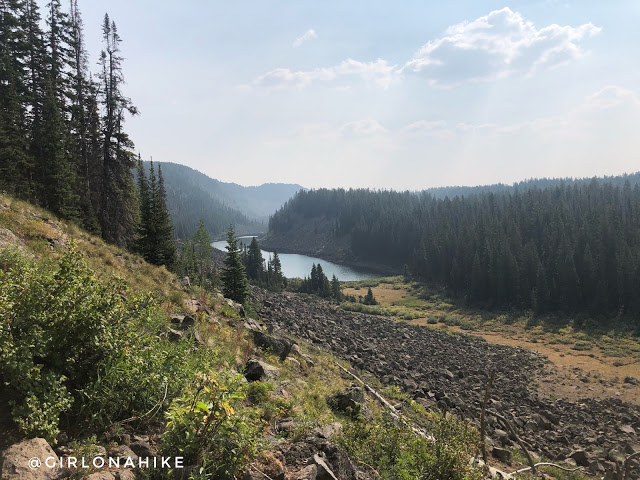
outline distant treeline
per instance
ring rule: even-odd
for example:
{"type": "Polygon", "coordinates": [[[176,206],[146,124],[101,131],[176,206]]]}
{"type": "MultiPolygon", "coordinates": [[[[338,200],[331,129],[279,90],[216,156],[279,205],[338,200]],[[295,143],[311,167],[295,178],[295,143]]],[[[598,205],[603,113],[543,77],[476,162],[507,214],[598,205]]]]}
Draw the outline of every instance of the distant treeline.
{"type": "Polygon", "coordinates": [[[468,303],[486,306],[530,308],[537,312],[556,311],[614,314],[640,312],[640,174],[629,176],[581,181],[536,180],[497,192],[469,190],[470,195],[438,198],[427,192],[418,193],[387,191],[328,189],[301,191],[270,218],[270,232],[295,235],[296,222],[331,218],[335,236],[349,235],[354,258],[406,269],[417,279],[446,286],[453,295],[467,299],[468,303]]]}

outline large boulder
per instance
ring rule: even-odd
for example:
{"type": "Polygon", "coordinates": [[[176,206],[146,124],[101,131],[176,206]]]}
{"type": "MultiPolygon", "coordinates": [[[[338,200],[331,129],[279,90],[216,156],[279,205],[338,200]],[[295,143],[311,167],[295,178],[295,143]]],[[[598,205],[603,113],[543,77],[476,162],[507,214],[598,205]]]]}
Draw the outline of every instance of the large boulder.
{"type": "Polygon", "coordinates": [[[247,361],[244,371],[245,378],[249,381],[257,381],[261,380],[263,381],[274,380],[278,378],[279,374],[279,369],[256,359],[252,358],[247,361]]]}
{"type": "Polygon", "coordinates": [[[291,351],[294,343],[288,339],[271,336],[257,330],[253,330],[252,333],[254,342],[257,347],[263,350],[269,350],[280,357],[280,361],[284,361],[291,351]]]}
{"type": "Polygon", "coordinates": [[[2,454],[2,469],[0,473],[0,478],[4,480],[54,480],[60,476],[59,458],[44,438],[33,438],[13,445],[6,449],[2,454]],[[53,468],[48,467],[47,464],[53,465],[53,468]]]}
{"type": "Polygon", "coordinates": [[[341,413],[352,417],[356,417],[361,414],[365,414],[366,405],[365,401],[364,390],[358,386],[353,385],[344,390],[336,393],[328,397],[327,403],[331,410],[337,413],[341,413]]]}
{"type": "Polygon", "coordinates": [[[293,444],[288,450],[284,451],[284,458],[289,471],[298,473],[290,477],[297,478],[324,480],[332,480],[336,478],[342,480],[357,480],[359,472],[349,458],[345,451],[322,436],[312,433],[300,441],[293,444]],[[313,464],[315,468],[306,467],[313,464]]]}
{"type": "Polygon", "coordinates": [[[573,459],[576,463],[579,466],[588,467],[590,463],[590,458],[586,451],[584,450],[574,450],[569,456],[569,458],[573,459]]]}

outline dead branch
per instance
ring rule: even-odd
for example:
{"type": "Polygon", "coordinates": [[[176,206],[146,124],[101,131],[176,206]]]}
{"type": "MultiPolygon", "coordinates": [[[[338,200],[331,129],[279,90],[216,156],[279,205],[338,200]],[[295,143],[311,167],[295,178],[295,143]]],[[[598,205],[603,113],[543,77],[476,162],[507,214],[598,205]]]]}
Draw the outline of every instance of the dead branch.
{"type": "Polygon", "coordinates": [[[625,461],[624,464],[624,475],[623,480],[627,480],[630,478],[631,468],[631,462],[634,458],[639,457],[640,459],[640,451],[639,451],[628,456],[625,461]]]}
{"type": "Polygon", "coordinates": [[[530,470],[534,476],[534,478],[537,478],[537,473],[535,463],[531,455],[526,447],[523,442],[516,433],[510,422],[503,416],[497,413],[498,412],[489,411],[490,414],[494,416],[503,423],[503,424],[513,436],[516,441],[524,453],[530,466],[530,470]]]}
{"type": "MultiPolygon", "coordinates": [[[[580,470],[580,467],[570,468],[564,467],[560,465],[554,463],[548,462],[541,462],[535,464],[535,468],[542,466],[549,466],[562,470],[562,471],[571,472],[575,471],[580,470]]],[[[527,467],[518,470],[513,474],[517,474],[526,472],[531,470],[531,467],[527,467]]]]}
{"type": "Polygon", "coordinates": [[[394,419],[399,421],[410,427],[415,434],[431,441],[435,440],[433,436],[429,435],[420,428],[416,426],[404,416],[398,413],[394,406],[375,390],[357,376],[346,369],[336,362],[332,362],[336,365],[343,371],[348,374],[365,387],[365,390],[383,405],[394,419]]]}
{"type": "Polygon", "coordinates": [[[491,371],[488,382],[486,386],[482,407],[481,417],[480,422],[481,426],[480,433],[481,450],[484,463],[488,466],[488,455],[486,450],[485,437],[485,431],[486,427],[485,422],[485,416],[486,406],[488,401],[491,388],[495,375],[495,371],[491,371]]]}

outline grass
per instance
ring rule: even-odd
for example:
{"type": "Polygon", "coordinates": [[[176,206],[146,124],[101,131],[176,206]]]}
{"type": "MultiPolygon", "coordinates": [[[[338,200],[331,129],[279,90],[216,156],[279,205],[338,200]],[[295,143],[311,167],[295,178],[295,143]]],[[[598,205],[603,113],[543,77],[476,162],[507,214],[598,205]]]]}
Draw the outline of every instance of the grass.
{"type": "Polygon", "coordinates": [[[73,239],[77,244],[87,263],[96,273],[98,277],[104,279],[116,276],[123,278],[135,292],[151,292],[159,296],[168,296],[177,291],[181,291],[175,275],[163,268],[148,264],[138,255],[124,251],[81,229],[74,224],[58,219],[49,212],[28,203],[0,193],[0,226],[13,232],[24,246],[25,253],[49,261],[59,257],[64,250],[64,246],[69,239],[73,239]]]}
{"type": "Polygon", "coordinates": [[[622,357],[640,360],[640,337],[633,335],[633,330],[626,319],[611,319],[608,328],[600,327],[601,323],[585,315],[570,315],[556,314],[544,316],[535,316],[531,311],[491,311],[463,306],[447,297],[441,291],[416,282],[406,282],[402,276],[370,279],[357,282],[345,282],[343,292],[347,295],[353,295],[357,298],[363,294],[363,289],[371,287],[379,305],[369,306],[359,303],[345,302],[340,305],[342,309],[384,316],[436,328],[451,328],[471,332],[489,332],[511,336],[523,336],[525,340],[534,343],[544,343],[550,345],[565,345],[578,354],[586,354],[590,352],[604,358],[622,357]]]}

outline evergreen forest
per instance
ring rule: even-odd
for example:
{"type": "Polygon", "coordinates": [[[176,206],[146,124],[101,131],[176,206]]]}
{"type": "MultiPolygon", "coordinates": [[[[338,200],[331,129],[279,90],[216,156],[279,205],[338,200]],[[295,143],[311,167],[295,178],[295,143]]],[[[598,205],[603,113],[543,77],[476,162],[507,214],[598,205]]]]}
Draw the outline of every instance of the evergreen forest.
{"type": "Polygon", "coordinates": [[[557,311],[612,315],[640,313],[640,249],[640,174],[623,177],[574,181],[533,181],[500,191],[469,190],[467,195],[439,198],[428,192],[402,192],[361,189],[322,189],[300,192],[272,217],[269,223],[270,235],[292,234],[301,222],[329,221],[335,238],[348,237],[352,259],[390,266],[402,273],[404,265],[415,279],[446,287],[452,295],[481,307],[516,307],[542,312],[557,311]]]}

